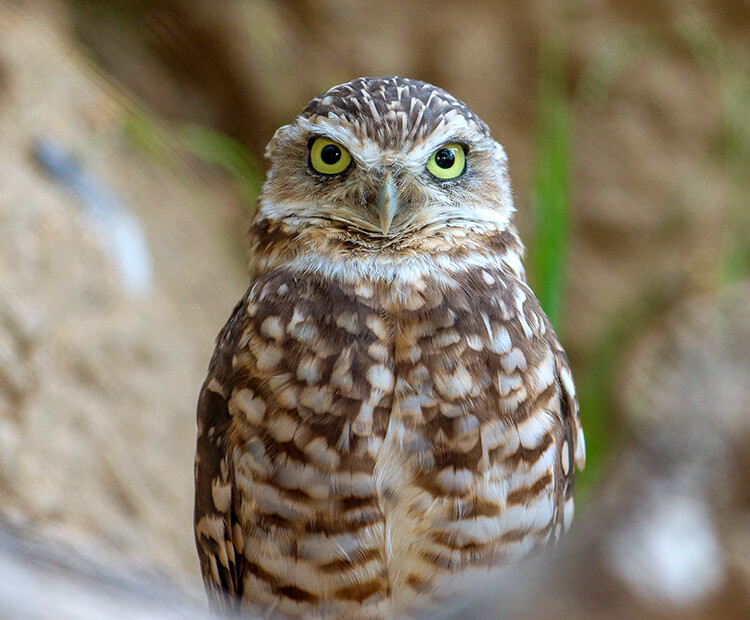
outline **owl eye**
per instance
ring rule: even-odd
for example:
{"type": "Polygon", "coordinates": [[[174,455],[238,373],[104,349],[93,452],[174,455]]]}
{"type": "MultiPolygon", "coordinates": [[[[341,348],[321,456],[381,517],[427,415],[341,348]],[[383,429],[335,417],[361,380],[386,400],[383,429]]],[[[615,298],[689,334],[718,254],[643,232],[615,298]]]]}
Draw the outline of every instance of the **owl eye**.
{"type": "Polygon", "coordinates": [[[428,171],[437,178],[444,180],[454,179],[460,176],[465,172],[466,166],[465,152],[463,146],[457,143],[450,143],[441,147],[431,155],[426,165],[428,171]]]}
{"type": "Polygon", "coordinates": [[[327,138],[322,137],[318,137],[311,140],[309,162],[312,168],[317,172],[328,175],[333,175],[338,174],[347,169],[351,161],[351,156],[347,150],[339,144],[327,138]]]}

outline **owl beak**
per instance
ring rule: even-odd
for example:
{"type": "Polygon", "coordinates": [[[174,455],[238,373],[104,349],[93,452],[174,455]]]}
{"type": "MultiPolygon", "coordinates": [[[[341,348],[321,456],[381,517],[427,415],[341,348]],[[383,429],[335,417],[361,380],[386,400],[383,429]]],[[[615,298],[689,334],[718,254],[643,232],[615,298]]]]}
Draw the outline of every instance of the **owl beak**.
{"type": "Polygon", "coordinates": [[[381,228],[383,235],[387,234],[400,205],[397,188],[389,171],[384,178],[378,193],[376,202],[379,213],[381,228]]]}

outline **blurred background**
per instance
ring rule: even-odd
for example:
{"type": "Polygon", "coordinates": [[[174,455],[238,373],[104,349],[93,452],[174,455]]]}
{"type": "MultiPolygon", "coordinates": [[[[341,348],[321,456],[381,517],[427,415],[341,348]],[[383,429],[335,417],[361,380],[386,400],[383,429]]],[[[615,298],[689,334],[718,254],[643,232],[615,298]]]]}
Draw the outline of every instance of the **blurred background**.
{"type": "Polygon", "coordinates": [[[750,0],[589,0],[510,2],[241,0],[0,0],[0,515],[9,528],[90,551],[96,562],[142,568],[165,577],[189,598],[202,599],[192,535],[192,472],[195,404],[218,330],[247,286],[245,236],[264,171],[263,149],[277,127],[291,121],[308,100],[331,86],[362,75],[401,75],[435,83],[465,102],[485,120],[508,152],[529,277],[568,351],[579,391],[588,451],[587,469],[577,478],[578,523],[571,538],[574,552],[551,557],[572,578],[554,584],[548,616],[750,618],[750,0]]]}

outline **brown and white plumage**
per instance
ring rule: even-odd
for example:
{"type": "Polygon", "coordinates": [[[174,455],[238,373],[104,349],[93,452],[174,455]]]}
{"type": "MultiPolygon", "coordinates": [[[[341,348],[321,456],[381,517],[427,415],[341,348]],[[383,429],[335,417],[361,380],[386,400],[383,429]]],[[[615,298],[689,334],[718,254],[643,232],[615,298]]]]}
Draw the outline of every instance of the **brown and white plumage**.
{"type": "Polygon", "coordinates": [[[460,570],[513,560],[556,539],[572,518],[573,463],[583,466],[584,446],[575,391],[565,353],[523,275],[521,243],[510,220],[513,210],[505,153],[482,121],[462,103],[440,89],[422,82],[392,78],[362,78],[336,87],[313,100],[291,125],[280,128],[267,148],[272,164],[251,229],[250,287],[221,333],[199,401],[196,467],[196,538],[206,589],[219,608],[266,609],[284,615],[317,618],[388,618],[440,593],[441,579],[460,570]],[[351,153],[352,163],[339,175],[321,175],[310,167],[310,144],[317,136],[331,139],[351,153]],[[452,180],[437,179],[424,167],[431,154],[449,142],[465,145],[466,172],[452,180]]]}

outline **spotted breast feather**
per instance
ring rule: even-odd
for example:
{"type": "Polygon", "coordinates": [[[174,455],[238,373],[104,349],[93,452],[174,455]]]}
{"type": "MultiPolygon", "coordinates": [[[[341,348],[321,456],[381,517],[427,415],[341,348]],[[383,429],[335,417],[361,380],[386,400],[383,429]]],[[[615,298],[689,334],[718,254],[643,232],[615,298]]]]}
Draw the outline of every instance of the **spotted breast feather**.
{"type": "Polygon", "coordinates": [[[222,587],[211,591],[220,609],[237,604],[225,592],[241,597],[251,592],[254,605],[294,616],[316,613],[316,617],[388,617],[434,591],[441,577],[471,566],[502,563],[554,540],[571,517],[573,454],[582,460],[582,442],[575,395],[566,358],[530,289],[509,270],[479,268],[453,274],[392,283],[364,280],[348,284],[283,269],[259,276],[222,331],[200,399],[196,482],[196,535],[205,579],[222,587]]]}

